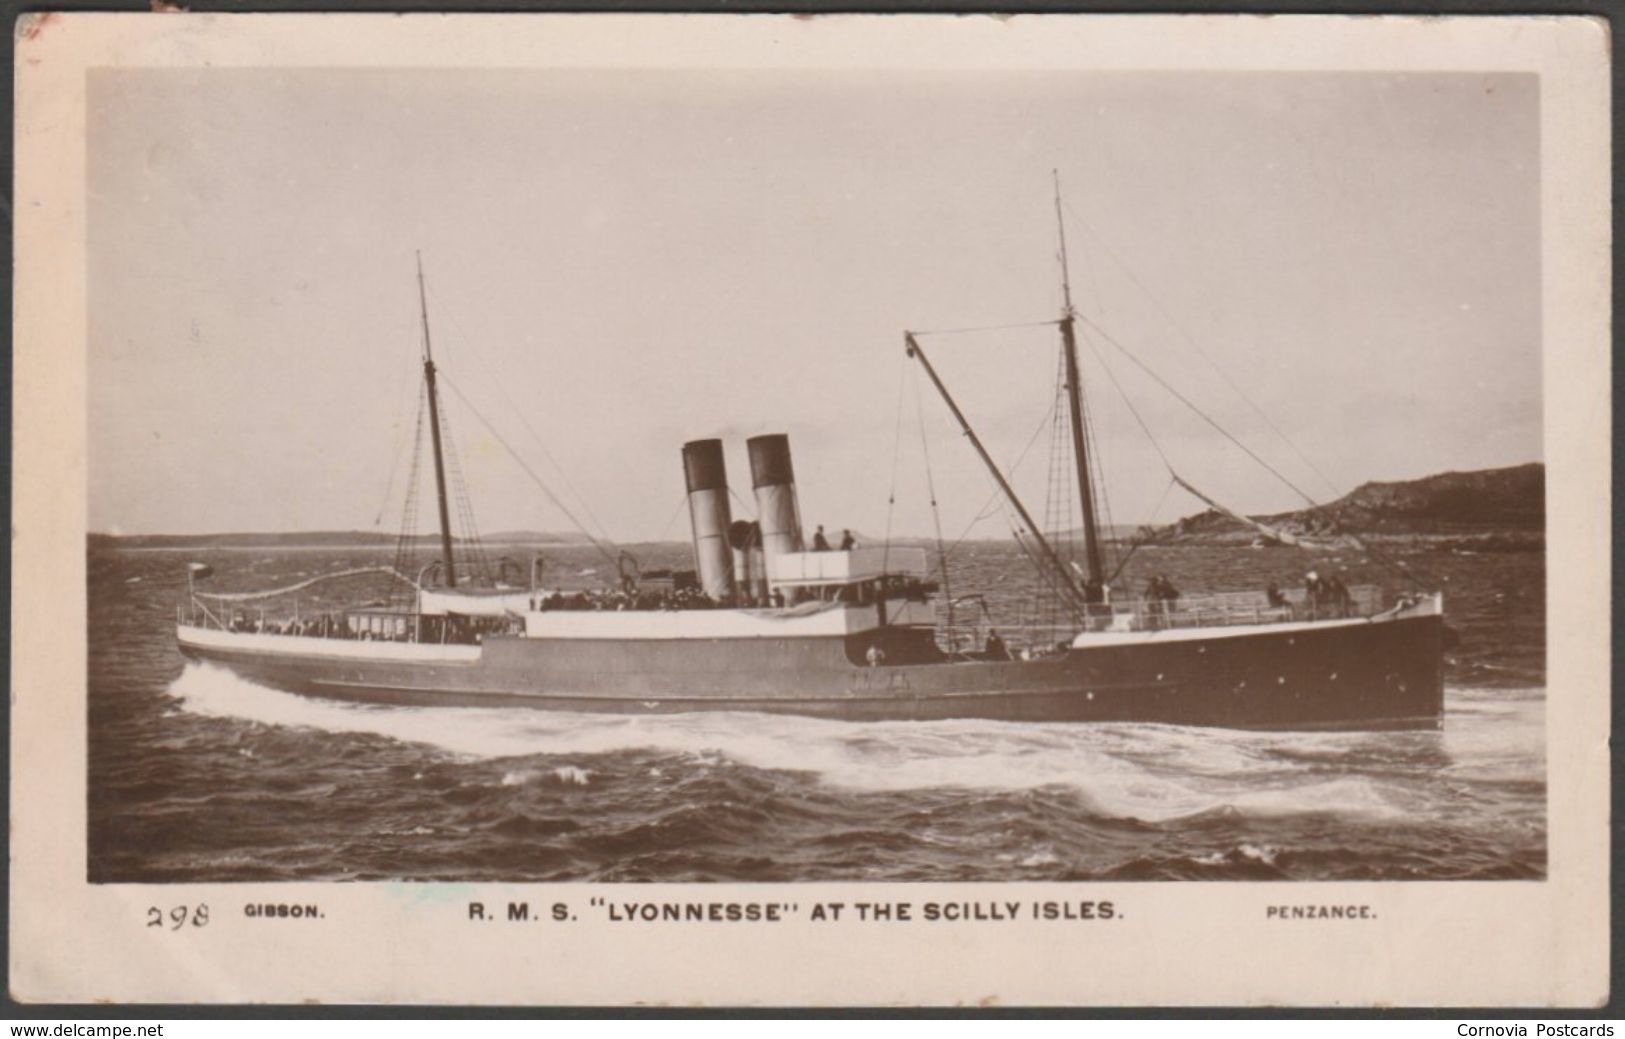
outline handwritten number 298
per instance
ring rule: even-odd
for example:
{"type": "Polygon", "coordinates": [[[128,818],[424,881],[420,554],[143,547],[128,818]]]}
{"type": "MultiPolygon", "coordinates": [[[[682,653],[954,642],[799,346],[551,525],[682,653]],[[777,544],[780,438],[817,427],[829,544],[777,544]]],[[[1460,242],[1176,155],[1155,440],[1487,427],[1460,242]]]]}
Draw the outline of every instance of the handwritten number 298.
{"type": "Polygon", "coordinates": [[[147,927],[166,927],[171,930],[180,930],[189,923],[194,927],[205,927],[209,920],[209,910],[207,904],[200,904],[195,907],[177,905],[168,910],[167,914],[157,907],[149,907],[147,911],[147,927]]]}

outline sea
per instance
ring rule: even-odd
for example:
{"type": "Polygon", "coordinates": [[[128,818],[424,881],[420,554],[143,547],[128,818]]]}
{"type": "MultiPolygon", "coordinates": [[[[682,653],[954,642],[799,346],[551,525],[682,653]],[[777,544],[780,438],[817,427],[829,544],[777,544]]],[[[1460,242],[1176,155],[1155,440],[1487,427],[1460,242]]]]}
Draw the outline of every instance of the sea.
{"type": "MultiPolygon", "coordinates": [[[[174,647],[175,608],[187,598],[187,563],[209,563],[217,589],[287,585],[323,573],[389,562],[393,554],[365,547],[151,549],[96,543],[88,555],[88,879],[92,882],[376,881],[647,882],[1529,879],[1547,874],[1544,554],[1389,547],[1385,566],[1366,558],[1215,546],[1145,546],[1130,559],[1124,582],[1135,588],[1164,573],[1184,592],[1301,584],[1308,568],[1402,587],[1405,572],[1445,590],[1447,621],[1460,637],[1448,660],[1445,719],[1438,732],[1260,733],[1146,724],[852,723],[741,713],[625,717],[506,709],[369,706],[307,698],[256,685],[215,666],[186,663],[174,647]]],[[[948,571],[953,592],[985,591],[996,616],[1014,623],[1034,592],[1031,570],[1010,542],[957,545],[948,571]]],[[[599,568],[589,548],[548,548],[548,572],[593,581],[599,568]]],[[[681,561],[678,546],[645,547],[645,566],[681,561]]]]}

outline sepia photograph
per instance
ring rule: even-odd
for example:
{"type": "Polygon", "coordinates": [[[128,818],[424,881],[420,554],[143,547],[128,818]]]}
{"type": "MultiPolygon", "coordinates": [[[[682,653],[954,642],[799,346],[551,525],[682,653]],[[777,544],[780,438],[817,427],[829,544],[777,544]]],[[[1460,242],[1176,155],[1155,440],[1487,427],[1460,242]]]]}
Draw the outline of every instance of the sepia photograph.
{"type": "Polygon", "coordinates": [[[1269,73],[890,76],[119,70],[90,76],[90,879],[919,880],[1530,878],[1544,873],[1544,594],[1536,90],[1533,76],[1269,73]]]}
{"type": "MultiPolygon", "coordinates": [[[[1591,748],[1553,743],[1552,631],[1557,537],[1546,466],[1564,453],[1552,363],[1550,85],[1530,63],[1115,63],[955,60],[777,61],[773,47],[822,20],[755,19],[737,61],[686,60],[527,57],[522,47],[485,62],[282,60],[197,60],[230,24],[158,40],[157,60],[90,62],[82,72],[82,512],[81,545],[83,861],[63,882],[147,898],[158,918],[330,917],[346,892],[455,886],[448,927],[495,915],[640,922],[828,920],[822,885],[847,885],[911,923],[1113,921],[1166,892],[1206,899],[1274,883],[1254,917],[1363,926],[1391,881],[1494,898],[1554,879],[1554,758],[1591,748]]],[[[658,42],[688,18],[631,18],[658,42]]],[[[1606,680],[1585,708],[1606,741],[1606,680]]],[[[889,32],[845,21],[839,27],[876,49],[889,32]]]]}

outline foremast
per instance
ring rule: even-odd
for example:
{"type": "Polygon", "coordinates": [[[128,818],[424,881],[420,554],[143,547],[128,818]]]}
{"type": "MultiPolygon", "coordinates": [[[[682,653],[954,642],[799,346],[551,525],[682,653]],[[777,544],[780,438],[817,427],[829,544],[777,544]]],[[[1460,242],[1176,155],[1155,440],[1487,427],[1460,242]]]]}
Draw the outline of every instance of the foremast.
{"type": "Polygon", "coordinates": [[[436,382],[436,370],[432,354],[421,253],[417,253],[417,272],[420,294],[420,310],[422,325],[424,369],[438,501],[444,580],[448,588],[456,588],[456,574],[453,553],[446,480],[436,382]]]}

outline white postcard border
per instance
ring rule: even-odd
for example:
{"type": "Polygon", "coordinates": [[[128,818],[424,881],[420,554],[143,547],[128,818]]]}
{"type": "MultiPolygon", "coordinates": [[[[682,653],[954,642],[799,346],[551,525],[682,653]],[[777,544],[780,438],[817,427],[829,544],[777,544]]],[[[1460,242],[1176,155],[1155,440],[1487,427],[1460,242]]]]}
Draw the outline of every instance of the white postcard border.
{"type": "Polygon", "coordinates": [[[11,994],[27,1001],[787,1005],[1595,1005],[1608,998],[1610,420],[1609,44],[1605,22],[1578,18],[1353,18],[1217,16],[441,16],[77,14],[26,16],[17,24],[16,251],[14,354],[11,994]],[[1244,883],[601,885],[398,884],[92,885],[86,884],[85,72],[105,67],[264,66],[702,68],[1521,70],[1540,75],[1547,464],[1549,879],[1539,882],[1409,883],[1244,883]],[[1043,901],[1112,900],[1121,919],[1067,924],[811,924],[805,910],[814,901],[1043,901]],[[794,902],[800,916],[787,924],[609,924],[590,899],[794,902]],[[499,905],[568,903],[578,923],[470,924],[467,902],[499,905]],[[201,901],[217,907],[217,925],[183,934],[144,928],[146,907],[201,901]],[[1267,922],[1269,904],[1369,903],[1375,921],[1267,922]],[[320,921],[245,922],[242,906],[256,901],[319,905],[320,921]]]}

